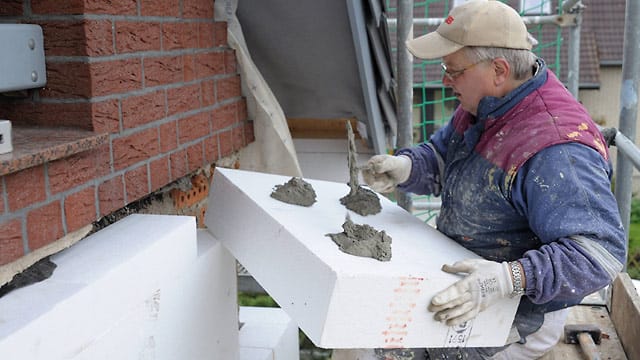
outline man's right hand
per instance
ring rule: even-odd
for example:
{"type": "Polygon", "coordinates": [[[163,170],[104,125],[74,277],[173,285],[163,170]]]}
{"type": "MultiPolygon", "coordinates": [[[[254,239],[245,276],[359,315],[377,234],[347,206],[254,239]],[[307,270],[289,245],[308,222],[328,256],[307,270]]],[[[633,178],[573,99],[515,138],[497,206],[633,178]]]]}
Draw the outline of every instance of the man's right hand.
{"type": "Polygon", "coordinates": [[[388,155],[375,155],[368,161],[366,166],[362,171],[364,181],[375,191],[382,193],[386,193],[391,192],[395,189],[397,185],[407,181],[411,173],[412,163],[410,157],[403,155],[396,156],[388,155]]]}

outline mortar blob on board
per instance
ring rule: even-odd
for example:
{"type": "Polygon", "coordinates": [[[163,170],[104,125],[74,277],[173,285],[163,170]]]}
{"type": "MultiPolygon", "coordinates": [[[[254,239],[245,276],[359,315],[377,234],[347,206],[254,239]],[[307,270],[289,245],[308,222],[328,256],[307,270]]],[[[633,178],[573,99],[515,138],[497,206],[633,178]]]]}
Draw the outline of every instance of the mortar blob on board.
{"type": "Polygon", "coordinates": [[[353,223],[347,213],[345,221],[342,226],[344,231],[340,233],[327,234],[338,246],[341,251],[351,255],[363,257],[370,257],[380,261],[389,261],[391,258],[391,245],[392,239],[384,230],[380,231],[366,224],[361,225],[353,223]]]}
{"type": "Polygon", "coordinates": [[[283,202],[295,205],[305,206],[308,207],[313,205],[316,201],[316,194],[311,184],[298,177],[293,177],[287,183],[280,185],[276,185],[271,195],[271,197],[283,202]]]}

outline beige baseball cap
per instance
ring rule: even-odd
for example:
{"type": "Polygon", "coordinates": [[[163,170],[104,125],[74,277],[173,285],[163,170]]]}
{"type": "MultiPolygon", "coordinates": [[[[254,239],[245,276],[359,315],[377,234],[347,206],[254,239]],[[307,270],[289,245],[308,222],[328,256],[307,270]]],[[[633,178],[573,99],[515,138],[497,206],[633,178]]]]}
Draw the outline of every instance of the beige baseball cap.
{"type": "Polygon", "coordinates": [[[531,50],[535,40],[527,31],[526,26],[518,13],[511,7],[499,1],[493,0],[472,0],[452,9],[446,19],[438,27],[435,31],[406,42],[407,48],[414,56],[424,59],[434,59],[443,57],[456,51],[465,46],[481,46],[531,50]]]}

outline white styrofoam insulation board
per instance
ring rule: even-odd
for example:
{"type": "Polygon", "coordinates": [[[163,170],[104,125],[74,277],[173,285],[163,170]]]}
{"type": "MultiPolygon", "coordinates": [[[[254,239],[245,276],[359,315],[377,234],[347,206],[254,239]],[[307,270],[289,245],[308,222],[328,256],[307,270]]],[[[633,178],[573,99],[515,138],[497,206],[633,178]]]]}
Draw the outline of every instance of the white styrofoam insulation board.
{"type": "Polygon", "coordinates": [[[437,292],[454,283],[461,277],[441,272],[442,264],[478,257],[385,198],[381,196],[382,212],[372,216],[363,217],[346,209],[338,200],[349,192],[347,184],[307,179],[317,193],[317,202],[309,208],[284,203],[269,197],[275,186],[286,183],[291,177],[246,171],[216,168],[208,201],[208,209],[205,220],[208,229],[252,275],[317,346],[325,348],[342,348],[496,346],[505,344],[519,301],[515,299],[502,299],[463,326],[449,327],[433,319],[433,314],[426,310],[430,300],[437,292]],[[343,253],[326,234],[341,232],[347,212],[355,224],[367,224],[378,230],[383,230],[392,237],[392,259],[388,263],[343,253]]]}
{"type": "Polygon", "coordinates": [[[76,360],[121,359],[167,359],[186,358],[193,359],[215,357],[233,359],[238,357],[238,330],[235,259],[210,233],[196,230],[195,218],[188,216],[153,215],[130,215],[51,257],[57,266],[51,277],[43,281],[11,292],[0,299],[0,359],[72,359],[76,360]]]}
{"type": "Polygon", "coordinates": [[[257,360],[265,357],[255,355],[261,353],[267,354],[266,359],[272,360],[285,359],[290,360],[299,359],[298,327],[282,309],[277,308],[241,306],[238,313],[239,320],[242,325],[239,332],[240,360],[257,360]]]}

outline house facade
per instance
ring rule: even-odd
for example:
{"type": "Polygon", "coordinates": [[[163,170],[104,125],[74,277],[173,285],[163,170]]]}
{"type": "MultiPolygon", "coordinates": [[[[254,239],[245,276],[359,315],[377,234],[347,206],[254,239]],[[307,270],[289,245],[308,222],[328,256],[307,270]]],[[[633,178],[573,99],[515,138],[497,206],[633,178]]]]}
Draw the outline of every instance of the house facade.
{"type": "Polygon", "coordinates": [[[246,101],[241,94],[240,78],[234,51],[227,45],[227,23],[214,20],[214,2],[209,0],[119,0],[115,1],[71,0],[7,0],[0,7],[0,24],[38,24],[43,30],[47,82],[45,88],[0,94],[0,118],[11,120],[13,127],[13,151],[0,157],[0,285],[36,261],[66,247],[99,228],[129,213],[142,211],[153,204],[164,203],[163,207],[152,209],[157,213],[194,214],[202,227],[203,207],[212,169],[219,162],[234,167],[234,154],[254,141],[253,126],[247,115],[246,101]]]}

